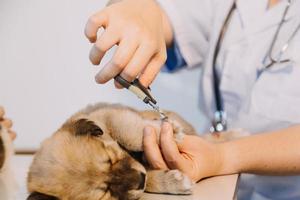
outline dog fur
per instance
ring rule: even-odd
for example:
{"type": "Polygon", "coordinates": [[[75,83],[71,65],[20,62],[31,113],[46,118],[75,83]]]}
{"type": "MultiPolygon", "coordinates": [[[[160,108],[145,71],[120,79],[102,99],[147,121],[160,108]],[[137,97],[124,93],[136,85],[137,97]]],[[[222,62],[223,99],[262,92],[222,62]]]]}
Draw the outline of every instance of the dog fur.
{"type": "MultiPolygon", "coordinates": [[[[144,191],[158,193],[181,194],[191,194],[191,190],[193,185],[192,181],[178,170],[149,170],[145,162],[142,157],[142,144],[143,130],[146,125],[152,125],[158,134],[160,131],[161,121],[158,114],[153,111],[138,111],[125,106],[114,104],[99,103],[88,107],[78,112],[69,119],[49,138],[43,142],[32,163],[29,171],[27,183],[30,194],[27,200],[48,200],[46,199],[67,200],[132,200],[140,198],[144,191]]],[[[186,134],[194,134],[196,133],[193,127],[178,115],[172,112],[166,112],[168,119],[173,125],[175,134],[174,136],[178,141],[186,134]]]]}

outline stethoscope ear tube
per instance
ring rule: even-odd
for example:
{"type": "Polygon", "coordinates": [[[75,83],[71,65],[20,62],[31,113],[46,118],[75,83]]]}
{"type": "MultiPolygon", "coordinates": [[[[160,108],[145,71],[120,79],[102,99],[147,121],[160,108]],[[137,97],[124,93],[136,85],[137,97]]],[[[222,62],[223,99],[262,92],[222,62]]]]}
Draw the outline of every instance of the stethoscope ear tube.
{"type": "Polygon", "coordinates": [[[227,129],[227,117],[224,109],[223,100],[221,94],[220,87],[219,89],[220,83],[220,81],[217,72],[217,67],[216,67],[218,55],[223,41],[226,30],[228,26],[229,22],[236,7],[236,2],[234,2],[225,20],[220,32],[215,49],[213,56],[213,60],[212,65],[213,75],[212,79],[213,83],[213,89],[215,100],[215,104],[216,110],[213,117],[212,121],[212,125],[210,129],[210,132],[219,132],[226,131],[227,129]]]}

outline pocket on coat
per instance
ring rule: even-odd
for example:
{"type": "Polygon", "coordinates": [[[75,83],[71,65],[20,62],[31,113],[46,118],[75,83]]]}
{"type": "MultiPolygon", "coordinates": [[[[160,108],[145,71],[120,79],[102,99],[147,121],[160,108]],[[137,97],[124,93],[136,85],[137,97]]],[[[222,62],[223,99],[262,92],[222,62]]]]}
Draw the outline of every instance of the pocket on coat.
{"type": "Polygon", "coordinates": [[[275,64],[270,68],[262,72],[259,77],[252,90],[251,95],[251,104],[254,112],[267,118],[282,121],[294,123],[300,123],[300,67],[299,63],[292,61],[291,62],[279,64],[275,64]]]}

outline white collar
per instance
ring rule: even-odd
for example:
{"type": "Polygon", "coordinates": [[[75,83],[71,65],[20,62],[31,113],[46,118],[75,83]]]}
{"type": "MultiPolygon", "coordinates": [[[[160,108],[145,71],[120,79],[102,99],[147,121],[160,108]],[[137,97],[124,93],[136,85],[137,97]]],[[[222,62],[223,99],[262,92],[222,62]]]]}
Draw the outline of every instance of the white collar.
{"type": "MultiPolygon", "coordinates": [[[[263,31],[274,26],[278,25],[282,18],[284,10],[287,5],[287,0],[283,0],[273,7],[269,9],[267,9],[268,4],[268,0],[237,0],[236,3],[238,12],[240,16],[242,21],[243,27],[248,34],[253,34],[258,32],[263,31]]],[[[300,17],[299,12],[300,14],[300,0],[294,0],[292,3],[286,18],[287,22],[293,18],[291,17],[297,16],[296,18],[300,17]]]]}

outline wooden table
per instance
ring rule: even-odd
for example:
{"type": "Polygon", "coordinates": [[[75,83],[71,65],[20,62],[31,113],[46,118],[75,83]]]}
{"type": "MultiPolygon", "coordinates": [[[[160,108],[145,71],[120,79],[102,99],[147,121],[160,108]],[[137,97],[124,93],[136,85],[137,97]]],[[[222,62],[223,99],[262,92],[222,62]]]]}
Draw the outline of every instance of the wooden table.
{"type": "Polygon", "coordinates": [[[194,186],[193,193],[192,195],[169,195],[151,194],[145,193],[145,194],[142,198],[142,200],[232,200],[236,199],[235,195],[236,191],[236,187],[238,179],[238,175],[236,173],[235,175],[221,176],[206,179],[201,181],[194,186]]]}

